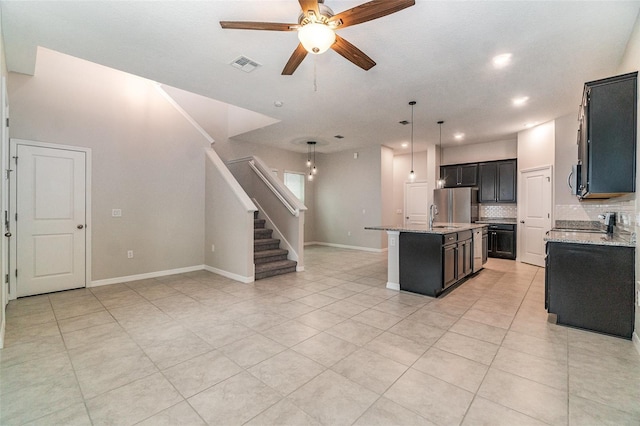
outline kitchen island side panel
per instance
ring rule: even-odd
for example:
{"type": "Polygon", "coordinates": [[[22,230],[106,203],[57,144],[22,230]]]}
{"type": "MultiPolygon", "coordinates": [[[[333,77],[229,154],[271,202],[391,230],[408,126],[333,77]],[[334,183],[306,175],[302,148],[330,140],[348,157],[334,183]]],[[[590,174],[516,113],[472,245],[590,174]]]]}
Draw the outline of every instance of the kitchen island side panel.
{"type": "Polygon", "coordinates": [[[400,290],[413,292],[427,295],[435,297],[443,288],[443,275],[442,268],[443,262],[442,241],[442,235],[436,234],[406,233],[400,233],[399,242],[399,264],[400,290]]]}

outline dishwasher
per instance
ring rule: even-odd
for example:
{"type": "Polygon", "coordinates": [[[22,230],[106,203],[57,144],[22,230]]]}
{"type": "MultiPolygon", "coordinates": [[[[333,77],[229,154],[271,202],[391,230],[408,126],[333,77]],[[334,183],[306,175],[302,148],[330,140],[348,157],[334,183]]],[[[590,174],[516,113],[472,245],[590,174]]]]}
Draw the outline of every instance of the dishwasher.
{"type": "Polygon", "coordinates": [[[472,273],[476,273],[483,268],[483,228],[475,228],[472,233],[473,245],[473,254],[472,269],[472,273]]]}

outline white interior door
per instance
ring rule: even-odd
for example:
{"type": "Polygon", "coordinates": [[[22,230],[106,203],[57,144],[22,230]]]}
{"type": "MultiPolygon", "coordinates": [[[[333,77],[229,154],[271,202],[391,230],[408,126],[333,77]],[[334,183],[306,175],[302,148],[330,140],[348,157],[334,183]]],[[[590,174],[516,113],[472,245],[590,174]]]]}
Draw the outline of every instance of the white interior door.
{"type": "Polygon", "coordinates": [[[423,225],[428,223],[428,191],[427,182],[407,182],[405,185],[405,225],[423,225]]]}
{"type": "Polygon", "coordinates": [[[16,153],[18,158],[16,166],[17,192],[17,257],[16,261],[17,275],[17,297],[83,287],[86,287],[86,172],[86,152],[18,144],[16,153]]]}
{"type": "Polygon", "coordinates": [[[519,230],[520,240],[519,261],[544,267],[545,249],[544,237],[546,232],[551,229],[552,187],[550,166],[545,168],[527,171],[523,171],[520,178],[521,186],[520,205],[520,217],[519,230]]]}

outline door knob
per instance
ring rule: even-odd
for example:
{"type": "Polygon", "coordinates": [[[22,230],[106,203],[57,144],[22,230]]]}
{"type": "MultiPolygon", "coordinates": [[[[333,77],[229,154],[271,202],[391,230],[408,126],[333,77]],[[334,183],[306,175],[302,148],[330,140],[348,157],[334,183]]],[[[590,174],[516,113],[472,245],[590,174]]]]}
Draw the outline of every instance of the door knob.
{"type": "Polygon", "coordinates": [[[7,236],[8,238],[12,236],[11,232],[7,232],[4,234],[6,238],[7,236]]]}
{"type": "Polygon", "coordinates": [[[526,222],[523,220],[521,220],[520,223],[523,224],[526,222]]]}
{"type": "Polygon", "coordinates": [[[84,227],[84,225],[80,224],[78,225],[77,226],[78,229],[83,229],[84,227]]]}

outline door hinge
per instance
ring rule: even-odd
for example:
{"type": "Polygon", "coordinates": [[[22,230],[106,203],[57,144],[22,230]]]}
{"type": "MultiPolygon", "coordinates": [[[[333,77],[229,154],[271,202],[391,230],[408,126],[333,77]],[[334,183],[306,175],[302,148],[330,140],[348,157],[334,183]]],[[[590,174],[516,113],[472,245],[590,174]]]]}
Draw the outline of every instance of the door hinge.
{"type": "Polygon", "coordinates": [[[5,283],[7,283],[8,285],[9,281],[9,274],[7,274],[9,273],[5,274],[5,283]]]}
{"type": "Polygon", "coordinates": [[[15,220],[17,223],[18,217],[18,215],[16,211],[15,216],[15,220]]]}
{"type": "Polygon", "coordinates": [[[14,159],[16,166],[18,163],[18,156],[14,156],[12,158],[14,159]]]}
{"type": "Polygon", "coordinates": [[[6,118],[6,127],[9,127],[9,118],[6,118]]]}
{"type": "Polygon", "coordinates": [[[17,279],[18,275],[18,271],[16,268],[15,272],[15,276],[17,279]]]}
{"type": "Polygon", "coordinates": [[[547,214],[548,218],[550,218],[550,213],[547,214]]]}

